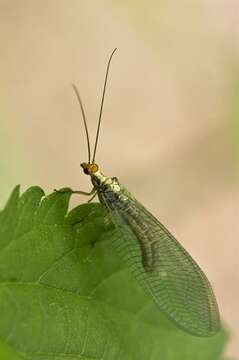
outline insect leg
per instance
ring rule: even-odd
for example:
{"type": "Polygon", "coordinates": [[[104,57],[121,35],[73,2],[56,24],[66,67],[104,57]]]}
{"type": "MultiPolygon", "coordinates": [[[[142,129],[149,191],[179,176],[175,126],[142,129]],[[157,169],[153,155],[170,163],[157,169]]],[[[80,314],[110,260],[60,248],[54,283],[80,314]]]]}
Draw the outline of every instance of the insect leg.
{"type": "Polygon", "coordinates": [[[76,190],[77,191],[73,190],[60,190],[54,189],[55,192],[64,193],[79,194],[89,196],[94,194],[95,197],[96,189],[93,187],[91,191],[89,192],[80,191],[76,190]]]}
{"type": "Polygon", "coordinates": [[[95,196],[96,192],[96,188],[95,190],[94,186],[90,192],[78,191],[77,189],[76,191],[72,190],[72,194],[77,194],[84,195],[88,196],[93,195],[95,196]]]}
{"type": "Polygon", "coordinates": [[[88,203],[89,203],[94,199],[97,194],[97,193],[96,189],[93,195],[88,201],[88,203]]]}

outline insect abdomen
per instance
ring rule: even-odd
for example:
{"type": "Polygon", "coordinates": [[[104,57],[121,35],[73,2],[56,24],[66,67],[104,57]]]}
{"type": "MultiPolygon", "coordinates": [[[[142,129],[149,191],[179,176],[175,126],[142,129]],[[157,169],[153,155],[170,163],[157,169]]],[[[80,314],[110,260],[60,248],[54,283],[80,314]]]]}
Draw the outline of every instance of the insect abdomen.
{"type": "Polygon", "coordinates": [[[107,206],[107,208],[118,211],[122,217],[127,226],[129,226],[135,235],[139,243],[141,251],[142,257],[142,264],[146,272],[151,272],[155,270],[156,263],[157,243],[153,240],[148,227],[144,222],[139,212],[134,208],[130,206],[130,202],[127,201],[127,197],[119,191],[115,192],[110,187],[99,192],[99,198],[101,202],[107,206]]]}
{"type": "Polygon", "coordinates": [[[155,270],[156,262],[156,255],[157,243],[152,240],[151,239],[148,227],[144,223],[140,217],[139,214],[134,211],[134,209],[129,207],[122,215],[127,223],[131,228],[138,239],[141,250],[142,256],[142,262],[143,266],[147,272],[151,272],[155,270]]]}

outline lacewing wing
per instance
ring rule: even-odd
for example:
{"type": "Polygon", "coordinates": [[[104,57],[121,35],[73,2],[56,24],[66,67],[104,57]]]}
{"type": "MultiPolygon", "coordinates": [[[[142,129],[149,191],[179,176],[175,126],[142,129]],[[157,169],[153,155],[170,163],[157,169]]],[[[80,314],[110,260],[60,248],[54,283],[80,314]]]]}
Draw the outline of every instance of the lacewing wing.
{"type": "Polygon", "coordinates": [[[91,167],[95,168],[96,164],[89,164],[83,163],[82,166],[89,174],[100,201],[106,208],[113,223],[117,229],[118,236],[114,238],[115,246],[122,258],[144,290],[154,301],[159,308],[180,327],[191,334],[204,337],[213,335],[220,329],[220,321],[217,303],[211,285],[198,265],[187,252],[166,228],[148,211],[119,183],[117,179],[104,176],[99,170],[91,173],[91,167]]]}

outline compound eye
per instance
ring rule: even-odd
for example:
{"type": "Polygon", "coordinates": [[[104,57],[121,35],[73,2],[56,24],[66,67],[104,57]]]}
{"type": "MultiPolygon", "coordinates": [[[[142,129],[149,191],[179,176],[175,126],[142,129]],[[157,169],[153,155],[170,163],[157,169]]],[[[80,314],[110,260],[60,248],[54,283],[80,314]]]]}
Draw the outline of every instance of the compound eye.
{"type": "Polygon", "coordinates": [[[88,168],[84,168],[83,171],[85,174],[89,175],[89,171],[88,168]]]}

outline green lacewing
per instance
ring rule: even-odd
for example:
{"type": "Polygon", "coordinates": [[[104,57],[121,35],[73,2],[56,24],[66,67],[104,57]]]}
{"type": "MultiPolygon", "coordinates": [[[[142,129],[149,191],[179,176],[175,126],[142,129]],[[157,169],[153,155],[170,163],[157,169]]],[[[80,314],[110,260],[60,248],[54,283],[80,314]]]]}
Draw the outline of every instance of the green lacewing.
{"type": "Polygon", "coordinates": [[[214,335],[220,328],[220,317],[216,299],[211,286],[206,276],[198,265],[189,254],[168,230],[139,202],[133,196],[115,177],[108,177],[103,174],[95,162],[95,158],[98,141],[109,69],[112,57],[116,50],[115,48],[108,61],[105,77],[93,155],[92,157],[85,113],[80,95],[75,85],[73,87],[80,105],[85,129],[88,149],[88,162],[80,164],[85,174],[90,176],[93,187],[92,192],[72,191],[80,194],[98,196],[99,200],[107,210],[109,216],[117,230],[118,236],[114,239],[115,246],[122,258],[146,293],[166,316],[175,322],[177,326],[192,335],[206,337],[214,335]]]}

